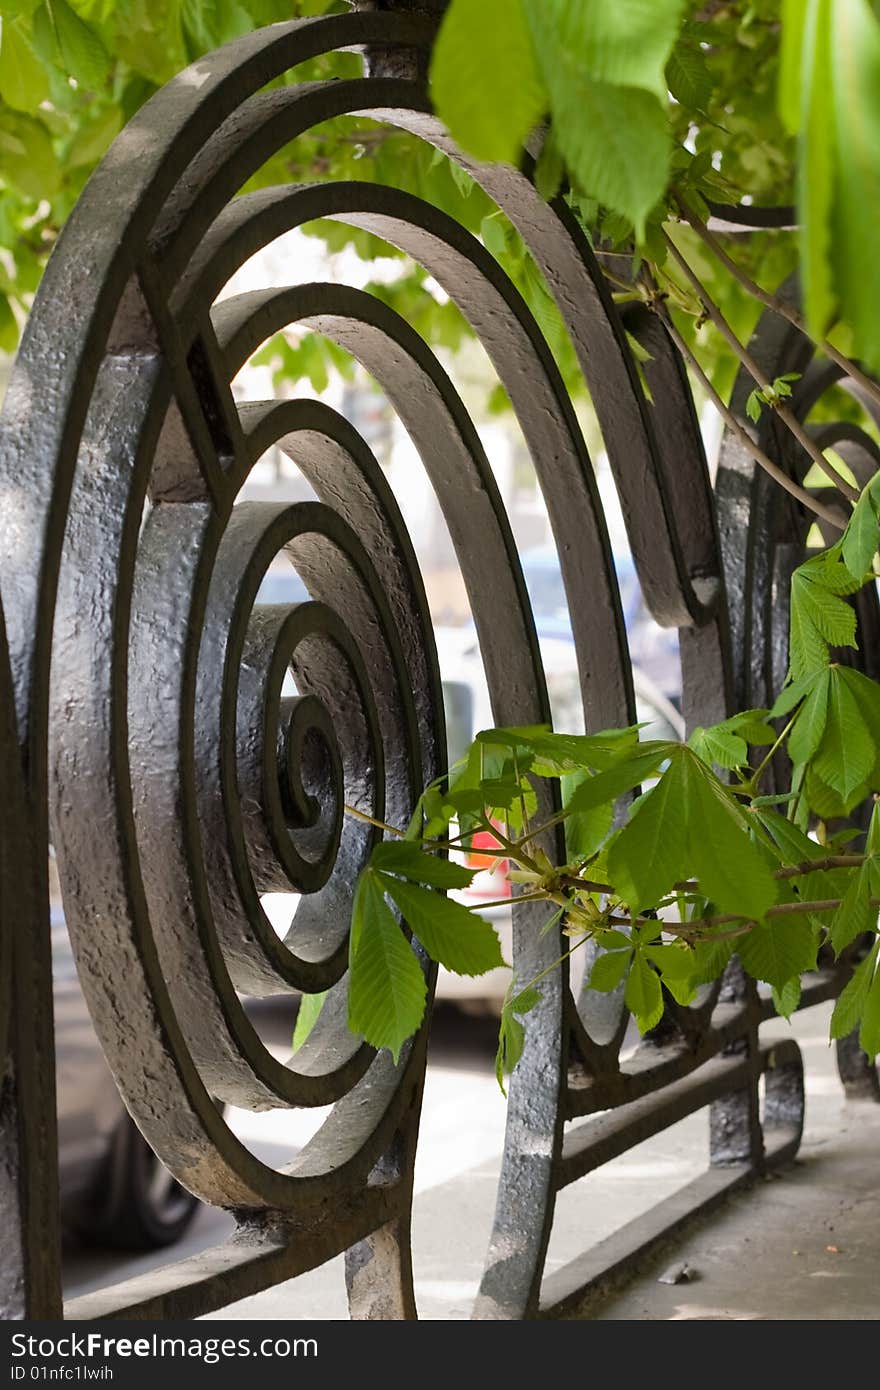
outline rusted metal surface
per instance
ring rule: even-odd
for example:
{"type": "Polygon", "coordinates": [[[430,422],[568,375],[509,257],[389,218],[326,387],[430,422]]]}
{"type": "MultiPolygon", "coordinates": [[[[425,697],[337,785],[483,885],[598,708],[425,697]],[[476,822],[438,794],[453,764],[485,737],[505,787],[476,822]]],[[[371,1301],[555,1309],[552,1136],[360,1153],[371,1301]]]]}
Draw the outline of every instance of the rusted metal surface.
{"type": "MultiPolygon", "coordinates": [[[[335,284],[297,285],[217,299],[238,267],[277,236],[321,216],[370,230],[420,262],[459,306],[487,350],[516,413],[546,501],[569,600],[587,727],[633,722],[632,674],[606,525],[588,451],[554,360],[524,300],[480,242],[444,213],[407,193],[361,183],[319,183],[234,195],[279,148],[332,116],[362,114],[409,132],[459,161],[519,229],[555,297],[595,402],[643,591],[657,621],[680,630],[685,716],[692,727],[764,700],[785,672],[786,578],[803,550],[807,520],[728,437],[713,489],[684,368],[658,320],[641,311],[620,317],[592,251],[564,202],[544,203],[525,170],[475,164],[457,151],[431,111],[423,78],[439,5],[360,5],[357,13],[272,26],[228,45],[171,81],[128,125],[88,184],[47,268],[22,345],[0,423],[0,583],[10,648],[0,667],[5,753],[0,1014],[7,1066],[0,1115],[0,1212],[12,1237],[0,1285],[7,1316],[49,1317],[60,1309],[45,854],[50,820],[78,968],[96,1028],[128,1109],[162,1160],[191,1192],[236,1214],[238,1233],[221,1248],[69,1304],[67,1316],[194,1317],[315,1266],[343,1250],[354,1317],[415,1317],[408,1223],[428,1024],[392,1065],[345,1030],[350,894],[375,832],[342,814],[343,801],[398,824],[446,762],[437,656],[419,567],[392,490],[362,437],[326,404],[299,399],[236,405],[231,379],[270,335],[296,324],[344,346],[377,379],[409,432],[438,495],[470,597],[498,724],[538,724],[551,716],[538,643],[512,530],[477,432],[447,372],[412,328],[373,296],[335,284]],[[333,1106],[316,1136],[283,1172],[262,1165],[228,1130],[216,1101],[253,1108],[333,1106]],[[285,1065],[264,1048],[238,997],[330,990],[309,1042],[285,1065]],[[293,456],[320,500],[289,505],[233,503],[253,464],[275,443],[293,456]],[[367,52],[364,79],[264,89],[298,62],[342,46],[367,52]],[[311,601],[290,608],[254,607],[261,576],[283,550],[304,579],[311,601]],[[279,941],[260,906],[261,892],[303,893],[289,936],[279,941]],[[649,348],[647,400],[625,334],[649,348]],[[287,669],[299,695],[281,697],[287,669]]],[[[736,966],[689,1010],[675,1004],[631,1058],[620,1060],[628,1019],[620,996],[573,995],[564,971],[549,975],[513,1080],[498,1205],[476,1316],[508,1319],[571,1313],[696,1213],[797,1147],[804,1108],[800,1058],[793,1044],[762,1051],[758,1031],[768,1008],[736,966]],[[710,1109],[710,1172],[690,1189],[541,1288],[556,1191],[635,1143],[699,1108],[710,1109]]],[[[765,322],[751,349],[769,375],[803,370],[794,405],[804,414],[833,379],[789,326],[765,322]]],[[[530,979],[560,953],[531,907],[515,907],[515,971],[530,979]]],[[[849,424],[823,434],[859,469],[874,472],[877,449],[849,424]]],[[[769,422],[761,443],[796,474],[806,469],[769,422]]],[[[804,996],[810,1003],[839,989],[840,971],[827,970],[804,996]]],[[[850,1046],[842,1070],[850,1087],[872,1085],[850,1046]]],[[[877,630],[874,595],[859,608],[863,630],[877,630]]],[[[733,406],[742,416],[747,385],[738,383],[733,406]]]]}

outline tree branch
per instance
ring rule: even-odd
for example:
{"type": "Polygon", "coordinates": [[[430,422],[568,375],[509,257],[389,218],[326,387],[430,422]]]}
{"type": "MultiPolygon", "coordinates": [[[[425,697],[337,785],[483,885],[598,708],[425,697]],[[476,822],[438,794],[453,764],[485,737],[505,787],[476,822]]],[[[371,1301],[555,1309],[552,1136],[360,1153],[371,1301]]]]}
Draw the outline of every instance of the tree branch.
{"type": "MultiPolygon", "coordinates": [[[[777,315],[790,323],[811,341],[815,341],[807,329],[806,322],[798,310],[777,296],[764,290],[729,255],[719,240],[679,193],[675,198],[681,212],[687,222],[742,288],[777,315]]],[[[861,370],[858,364],[841,352],[827,338],[820,338],[817,344],[824,354],[838,366],[880,405],[880,384],[861,370]]]]}
{"type": "MultiPolygon", "coordinates": [[[[751,355],[735,334],[697,275],[668,234],[664,231],[664,239],[676,263],[684,274],[702,303],[709,317],[753,379],[760,390],[772,393],[773,387],[751,355]]],[[[806,432],[797,416],[778,399],[772,403],[773,410],[812,460],[839,491],[851,501],[856,501],[861,493],[841,477],[825,458],[822,452],[806,432]]]]}
{"type": "Polygon", "coordinates": [[[673,341],[731,432],[754,459],[775,482],[806,508],[838,530],[843,532],[847,523],[846,517],[837,509],[832,509],[816,499],[787,475],[758,445],[722,399],[692,352],[677,329],[661,301],[655,297],[649,305],[662,320],[673,341]]]}

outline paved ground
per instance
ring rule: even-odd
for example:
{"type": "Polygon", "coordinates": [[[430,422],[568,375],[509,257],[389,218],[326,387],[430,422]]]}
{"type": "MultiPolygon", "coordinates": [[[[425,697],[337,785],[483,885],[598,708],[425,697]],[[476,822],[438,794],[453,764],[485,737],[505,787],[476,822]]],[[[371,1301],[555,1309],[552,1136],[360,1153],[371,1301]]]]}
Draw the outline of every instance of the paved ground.
{"type": "MultiPolygon", "coordinates": [[[[789,1171],[740,1196],[643,1272],[628,1289],[597,1308],[592,1316],[603,1320],[790,1319],[875,1319],[880,1255],[880,1105],[844,1103],[827,1040],[828,1006],[798,1017],[795,1028],[807,1066],[807,1126],[799,1160],[789,1171]],[[690,1283],[659,1284],[658,1275],[675,1262],[686,1262],[695,1275],[690,1283]]],[[[414,1210],[414,1259],[421,1316],[431,1319],[467,1318],[477,1286],[489,1234],[504,1122],[504,1102],[492,1076],[493,1023],[464,1017],[448,1006],[440,1011],[427,1081],[414,1210]]],[[[706,1116],[697,1114],[561,1194],[548,1262],[549,1272],[675,1190],[702,1169],[706,1155],[706,1116]]],[[[222,1318],[336,1319],[346,1316],[341,1260],[216,1314],[222,1318]]],[[[236,1113],[236,1128],[266,1160],[280,1162],[308,1135],[299,1118],[285,1114],[257,1117],[236,1113]]],[[[70,1295],[128,1276],[160,1261],[145,1258],[125,1261],[101,1253],[70,1250],[66,1264],[70,1295]]],[[[224,1215],[203,1210],[177,1257],[215,1243],[230,1226],[224,1215]]],[[[774,1025],[784,1037],[789,1028],[781,1021],[774,1025]]]]}

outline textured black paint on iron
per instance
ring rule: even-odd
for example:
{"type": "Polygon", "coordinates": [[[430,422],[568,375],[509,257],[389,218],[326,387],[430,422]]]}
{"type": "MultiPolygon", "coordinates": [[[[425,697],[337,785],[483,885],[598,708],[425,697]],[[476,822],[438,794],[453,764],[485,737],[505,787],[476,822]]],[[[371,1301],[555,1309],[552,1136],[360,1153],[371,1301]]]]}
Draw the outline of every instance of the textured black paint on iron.
{"type": "MultiPolygon", "coordinates": [[[[362,113],[429,141],[469,171],[521,232],[558,305],[596,404],[645,597],[658,621],[679,628],[686,722],[692,727],[769,697],[785,677],[787,580],[802,554],[809,520],[728,435],[713,489],[684,368],[660,324],[642,309],[620,317],[592,251],[563,201],[545,205],[524,170],[477,165],[457,151],[431,111],[424,81],[440,0],[378,1],[352,14],[271,26],[204,58],[150,100],[114,144],[71,215],[39,290],[0,421],[0,582],[10,647],[0,655],[5,800],[0,821],[0,1036],[6,1059],[0,1102],[0,1203],[11,1251],[0,1286],[7,1316],[50,1316],[60,1308],[46,860],[48,802],[78,966],[97,1029],[129,1110],[160,1156],[193,1192],[236,1213],[238,1234],[221,1248],[68,1305],[67,1316],[197,1316],[347,1252],[346,1277],[354,1317],[415,1317],[408,1225],[428,1022],[394,1065],[346,1032],[347,938],[353,883],[378,832],[341,815],[342,800],[403,825],[421,788],[446,765],[439,671],[424,587],[400,511],[380,466],[351,425],[319,401],[235,402],[230,383],[248,356],[278,329],[302,324],[342,345],[376,377],[412,437],[440,501],[471,598],[497,722],[534,723],[550,718],[540,652],[514,538],[478,434],[445,370],[410,327],[375,298],[334,284],[299,285],[215,301],[240,264],[276,236],[321,216],[373,231],[420,262],[458,303],[484,345],[513,403],[545,496],[569,601],[588,728],[632,719],[632,680],[611,554],[590,459],[553,358],[524,301],[483,245],[444,213],[397,189],[326,182],[233,196],[281,146],[331,116],[362,113]],[[260,1164],[229,1132],[214,1099],[252,1106],[333,1105],[316,1136],[282,1173],[260,1164]],[[264,1049],[237,996],[330,989],[311,1039],[286,1066],[264,1049]],[[233,504],[252,465],[276,443],[297,463],[321,500],[293,505],[233,504]],[[367,52],[367,79],[260,90],[296,63],[339,46],[367,52]],[[261,575],[282,551],[302,576],[311,600],[295,607],[254,610],[261,575]],[[290,932],[279,941],[259,906],[263,890],[303,891],[290,932]],[[648,347],[646,397],[625,333],[648,347]],[[284,670],[292,670],[299,695],[281,698],[284,670]]],[[[619,996],[572,995],[564,969],[547,978],[511,1088],[502,1177],[477,1317],[510,1318],[571,1313],[726,1192],[797,1151],[803,1114],[802,1064],[794,1043],[762,1050],[758,1030],[771,1008],[736,964],[689,1009],[674,1004],[629,1060],[620,1056],[628,1019],[619,996]],[[680,1197],[546,1282],[542,1274],[557,1189],[693,1110],[710,1107],[710,1170],[680,1197]]],[[[784,322],[766,315],[750,348],[769,376],[803,371],[792,400],[802,418],[840,374],[811,362],[810,345],[784,322]]],[[[523,982],[560,953],[536,907],[515,907],[514,966],[523,982]]],[[[816,431],[818,443],[839,448],[862,482],[876,470],[878,451],[866,433],[844,423],[816,431]]],[[[771,418],[761,422],[761,444],[800,478],[807,462],[771,418]]],[[[863,667],[876,675],[877,602],[872,591],[858,601],[863,667]]],[[[876,1077],[849,1039],[838,1052],[848,1090],[876,1092],[876,1077]]],[[[847,975],[827,966],[805,990],[805,1005],[834,995],[847,975]]],[[[750,382],[739,379],[732,406],[742,419],[750,382]]],[[[560,832],[543,837],[548,854],[565,856],[560,832]]],[[[435,972],[414,941],[431,989],[435,972]]]]}

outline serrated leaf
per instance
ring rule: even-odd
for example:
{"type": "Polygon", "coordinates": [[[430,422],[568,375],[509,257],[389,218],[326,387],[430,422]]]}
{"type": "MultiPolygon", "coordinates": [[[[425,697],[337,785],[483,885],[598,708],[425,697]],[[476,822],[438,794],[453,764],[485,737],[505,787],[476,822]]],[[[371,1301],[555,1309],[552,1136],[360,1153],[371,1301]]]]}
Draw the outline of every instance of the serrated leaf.
{"type": "Polygon", "coordinates": [[[665,75],[669,90],[676,101],[688,108],[702,109],[710,99],[713,88],[713,79],[702,50],[696,44],[681,42],[674,48],[666,64],[665,75]]]}
{"type": "Polygon", "coordinates": [[[595,957],[589,979],[589,987],[603,993],[611,992],[618,987],[627,972],[632,952],[630,948],[608,951],[595,957]]]}
{"type": "Polygon", "coordinates": [[[79,16],[65,0],[46,0],[46,6],[57,40],[61,61],[68,74],[87,90],[97,91],[107,82],[112,66],[110,57],[98,33],[79,16]]]}
{"type": "Polygon", "coordinates": [[[815,967],[817,948],[817,932],[806,916],[794,915],[777,917],[765,923],[759,923],[738,941],[737,953],[746,971],[756,979],[765,981],[780,991],[793,977],[815,967]]]}
{"type": "Polygon", "coordinates": [[[673,884],[687,875],[691,868],[688,858],[688,825],[691,809],[689,802],[689,782],[684,758],[675,757],[656,785],[644,796],[633,810],[629,820],[611,846],[608,859],[609,872],[613,886],[634,913],[655,904],[673,884]]]}
{"type": "Polygon", "coordinates": [[[770,718],[781,717],[788,713],[803,699],[808,695],[821,675],[820,670],[811,672],[785,686],[777,698],[770,712],[770,718]]]}
{"type": "MultiPolygon", "coordinates": [[[[835,300],[830,263],[831,241],[831,214],[834,196],[835,150],[833,99],[830,80],[831,50],[832,0],[807,0],[807,11],[803,28],[799,67],[800,107],[797,179],[797,199],[800,228],[799,238],[805,311],[809,327],[813,335],[824,336],[834,312],[835,300]]],[[[790,116],[792,102],[789,95],[786,106],[790,116]]],[[[787,77],[787,92],[791,91],[791,78],[787,77]]]]}
{"type": "Polygon", "coordinates": [[[632,222],[637,241],[644,237],[645,220],[665,191],[669,170],[670,141],[666,113],[658,98],[646,91],[575,78],[560,71],[555,87],[553,110],[558,142],[571,175],[585,193],[620,212],[632,222]]]}
{"type": "Polygon", "coordinates": [[[368,869],[361,874],[355,895],[350,943],[350,980],[348,1004],[348,1027],[376,1048],[388,1047],[396,1063],[404,1042],[416,1032],[422,1022],[427,994],[426,981],[415,955],[387,904],[377,875],[368,869]]]}
{"type": "Polygon", "coordinates": [[[876,973],[870,984],[864,1004],[859,1037],[860,1046],[872,1063],[880,1050],[880,977],[876,973]]]}
{"type": "Polygon", "coordinates": [[[481,731],[475,737],[476,743],[489,748],[506,749],[516,753],[521,771],[532,765],[538,775],[558,775],[569,771],[605,769],[615,764],[631,752],[640,750],[638,725],[620,729],[606,730],[588,735],[557,734],[542,726],[530,728],[503,728],[481,731]]]}
{"type": "Polygon", "coordinates": [[[534,171],[534,183],[542,198],[551,203],[559,192],[564,174],[564,161],[550,130],[545,138],[534,171]]]}
{"type": "MultiPolygon", "coordinates": [[[[566,856],[571,862],[586,859],[598,849],[610,831],[613,818],[613,804],[605,803],[587,810],[569,814],[565,821],[566,856]]],[[[563,805],[567,807],[577,790],[589,776],[583,772],[563,774],[561,781],[563,805]]]]}
{"type": "Polygon", "coordinates": [[[807,765],[804,781],[805,799],[811,811],[822,820],[827,821],[848,815],[851,808],[864,798],[868,791],[867,785],[857,788],[848,803],[844,802],[838,791],[827,785],[818,775],[813,766],[807,765]]]}
{"type": "Polygon", "coordinates": [[[847,1037],[858,1027],[863,1015],[868,996],[875,981],[875,973],[880,945],[878,940],[863,960],[856,966],[850,979],[838,998],[835,1005],[830,1024],[830,1035],[832,1039],[847,1037]]]}
{"type": "Polygon", "coordinates": [[[853,331],[856,353],[872,371],[880,369],[880,327],[876,310],[880,300],[880,267],[875,251],[875,231],[880,213],[880,106],[876,97],[880,86],[880,23],[869,0],[834,0],[829,12],[830,64],[821,76],[831,96],[832,137],[836,151],[836,176],[830,223],[830,255],[843,317],[853,331]]]}
{"type": "MultiPolygon", "coordinates": [[[[675,43],[685,0],[614,0],[613,4],[572,4],[570,0],[527,0],[526,9],[536,47],[543,63],[551,68],[566,58],[578,68],[583,78],[602,81],[618,86],[644,89],[662,100],[666,97],[665,66],[675,43]]],[[[550,76],[545,71],[545,79],[552,91],[550,76]]]]}
{"type": "Polygon", "coordinates": [[[852,590],[853,581],[844,566],[814,560],[800,566],[794,573],[791,581],[790,664],[793,677],[797,680],[828,664],[828,644],[855,647],[856,616],[854,609],[839,596],[852,590]],[[839,572],[847,578],[842,582],[839,572]]]}
{"type": "Polygon", "coordinates": [[[837,957],[859,936],[876,928],[879,909],[871,904],[870,898],[880,896],[880,861],[868,857],[857,871],[851,874],[849,884],[840,905],[837,909],[831,922],[830,933],[831,943],[837,957]]]}
{"type": "Polygon", "coordinates": [[[502,1093],[506,1095],[504,1084],[504,1075],[513,1072],[523,1053],[525,1034],[524,1027],[520,1019],[534,1008],[540,1000],[540,995],[535,987],[528,987],[510,995],[503,1005],[499,1029],[499,1040],[496,1055],[496,1077],[502,1093]]]}
{"type": "Polygon", "coordinates": [[[501,213],[496,212],[486,216],[483,220],[480,227],[480,235],[484,245],[489,252],[497,258],[504,256],[507,249],[507,236],[501,213]]]}
{"type": "Polygon", "coordinates": [[[696,872],[703,893],[725,911],[737,912],[746,917],[760,917],[777,896],[777,886],[766,863],[750,839],[749,824],[742,810],[713,774],[691,750],[679,747],[659,782],[642,799],[609,850],[608,867],[613,885],[634,911],[654,905],[675,882],[696,872]]]}
{"type": "Polygon", "coordinates": [[[659,978],[640,950],[633,955],[632,965],[628,976],[624,998],[627,1007],[633,1015],[642,1034],[646,1033],[658,1023],[663,1013],[664,1004],[659,978]]]}
{"type": "Polygon", "coordinates": [[[830,670],[819,672],[811,684],[811,688],[798,713],[789,735],[788,744],[789,755],[795,764],[806,763],[811,759],[822,742],[828,717],[830,670]]]}
{"type": "Polygon", "coordinates": [[[750,838],[749,823],[740,806],[709,770],[695,763],[689,806],[690,861],[699,880],[701,891],[723,910],[740,913],[749,918],[759,918],[778,897],[778,887],[767,864],[750,838]]]}
{"type": "Polygon", "coordinates": [[[306,1041],[320,1016],[327,994],[327,990],[314,994],[305,993],[301,995],[292,1039],[292,1049],[295,1054],[306,1041]]]}
{"type": "Polygon", "coordinates": [[[840,667],[835,667],[828,672],[828,704],[824,731],[819,748],[813,755],[813,769],[826,785],[838,792],[845,804],[849,804],[853,795],[869,778],[877,757],[878,751],[870,730],[864,722],[860,706],[840,667]]]}
{"type": "Polygon", "coordinates": [[[856,505],[840,543],[840,553],[847,570],[856,578],[863,579],[870,568],[878,546],[878,520],[880,516],[880,474],[876,474],[862,492],[856,505]]]}
{"type": "Polygon", "coordinates": [[[733,939],[713,940],[709,939],[696,943],[693,949],[694,961],[694,970],[690,982],[693,987],[710,983],[719,978],[724,972],[735,951],[735,943],[733,939]]]}
{"type": "Polygon", "coordinates": [[[430,956],[448,969],[460,975],[475,976],[505,965],[497,935],[490,923],[461,904],[440,894],[383,873],[379,875],[383,887],[430,956]]]}
{"type": "Polygon", "coordinates": [[[430,73],[432,98],[436,111],[460,146],[482,160],[518,163],[524,143],[547,109],[547,98],[536,61],[521,0],[451,0],[433,48],[430,73]]]}
{"type": "Polygon", "coordinates": [[[22,112],[34,112],[49,95],[49,89],[47,77],[24,31],[9,18],[3,18],[0,36],[0,95],[9,106],[22,112]]]}
{"type": "Polygon", "coordinates": [[[412,841],[394,841],[388,840],[375,846],[370,857],[370,866],[375,869],[398,875],[417,884],[426,884],[439,889],[460,889],[470,886],[475,875],[474,871],[425,851],[412,841]]]}
{"type": "Polygon", "coordinates": [[[680,944],[670,944],[650,945],[643,948],[646,957],[659,968],[663,983],[667,984],[668,980],[690,980],[694,974],[696,962],[692,948],[681,942],[680,944]]]}
{"type": "Polygon", "coordinates": [[[799,1005],[802,991],[800,977],[795,976],[786,983],[781,990],[772,986],[772,998],[777,1014],[787,1019],[796,1011],[799,1005]]]}
{"type": "Polygon", "coordinates": [[[50,197],[57,192],[61,182],[61,169],[54,151],[49,132],[41,120],[10,109],[0,109],[0,166],[5,180],[11,183],[27,197],[36,201],[50,197]]]}
{"type": "Polygon", "coordinates": [[[639,744],[637,751],[616,761],[611,767],[587,777],[573,792],[569,802],[569,810],[573,813],[587,812],[595,807],[608,804],[613,805],[617,799],[656,773],[659,768],[680,745],[659,742],[639,744]]]}
{"type": "Polygon", "coordinates": [[[688,744],[701,759],[709,766],[717,765],[730,770],[744,766],[748,760],[748,748],[744,739],[737,734],[720,726],[705,728],[697,726],[688,740],[688,744]]]}

